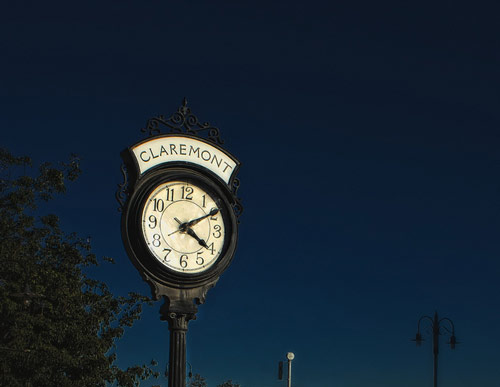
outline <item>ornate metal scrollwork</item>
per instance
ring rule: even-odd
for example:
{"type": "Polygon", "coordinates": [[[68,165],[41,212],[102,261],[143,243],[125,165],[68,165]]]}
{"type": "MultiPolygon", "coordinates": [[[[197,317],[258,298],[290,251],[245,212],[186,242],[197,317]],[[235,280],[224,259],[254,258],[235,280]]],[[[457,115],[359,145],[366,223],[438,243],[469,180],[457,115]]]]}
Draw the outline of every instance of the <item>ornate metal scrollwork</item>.
{"type": "Polygon", "coordinates": [[[243,211],[243,207],[240,200],[242,200],[237,196],[237,192],[239,188],[240,184],[240,180],[237,178],[235,178],[232,183],[232,185],[231,189],[235,199],[235,203],[233,205],[233,210],[237,218],[241,215],[243,211]]]}
{"type": "Polygon", "coordinates": [[[123,177],[123,183],[119,184],[117,184],[118,188],[115,194],[115,196],[120,206],[117,211],[121,212],[123,209],[127,198],[128,180],[128,174],[126,168],[124,164],[121,165],[121,170],[123,177]]]}
{"type": "Polygon", "coordinates": [[[220,133],[218,128],[211,125],[207,122],[203,123],[202,124],[187,105],[187,99],[184,97],[182,104],[172,116],[168,118],[166,118],[162,115],[149,119],[146,124],[145,128],[141,128],[141,132],[146,133],[150,136],[161,134],[161,126],[164,126],[168,128],[170,133],[184,133],[194,135],[202,138],[204,133],[207,139],[217,144],[223,144],[223,141],[220,137],[220,133]]]}

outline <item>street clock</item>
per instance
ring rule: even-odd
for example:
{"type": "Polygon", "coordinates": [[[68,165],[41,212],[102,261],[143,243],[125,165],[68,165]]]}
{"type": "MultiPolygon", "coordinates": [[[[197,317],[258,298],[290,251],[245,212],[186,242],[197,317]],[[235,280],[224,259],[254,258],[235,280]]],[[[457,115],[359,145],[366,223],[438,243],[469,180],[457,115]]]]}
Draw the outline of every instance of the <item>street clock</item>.
{"type": "Polygon", "coordinates": [[[238,229],[238,217],[243,209],[235,193],[240,183],[236,177],[240,164],[237,159],[221,146],[218,129],[206,124],[200,124],[184,103],[170,121],[159,117],[149,120],[145,131],[150,133],[150,137],[133,145],[121,152],[128,179],[120,188],[118,196],[122,205],[122,236],[128,255],[145,280],[151,285],[154,298],[173,295],[171,289],[191,289],[213,285],[231,262],[236,248],[238,229]],[[158,130],[160,123],[170,129],[170,133],[162,133],[158,130]],[[208,139],[201,136],[204,131],[209,133],[208,139]],[[195,122],[199,127],[193,129],[195,122]]]}
{"type": "Polygon", "coordinates": [[[169,386],[185,386],[185,336],[188,321],[196,318],[197,305],[204,303],[207,292],[231,263],[236,249],[238,230],[238,218],[243,210],[237,194],[239,181],[236,175],[241,164],[233,155],[223,148],[218,129],[207,123],[200,123],[192,113],[184,98],[182,106],[168,119],[161,116],[150,119],[143,131],[149,137],[130,146],[122,152],[124,182],[120,184],[116,195],[122,212],[121,231],[124,245],[130,259],[143,278],[151,287],[153,298],[157,300],[164,296],[165,303],[160,310],[161,318],[169,322],[171,337],[169,386]]]}

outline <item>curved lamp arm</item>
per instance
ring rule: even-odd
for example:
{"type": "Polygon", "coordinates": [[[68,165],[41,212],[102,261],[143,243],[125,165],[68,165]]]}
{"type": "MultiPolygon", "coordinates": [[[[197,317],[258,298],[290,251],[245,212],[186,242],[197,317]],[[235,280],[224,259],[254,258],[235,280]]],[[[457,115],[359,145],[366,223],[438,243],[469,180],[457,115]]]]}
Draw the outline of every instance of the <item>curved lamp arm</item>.
{"type": "Polygon", "coordinates": [[[448,332],[454,334],[454,324],[452,320],[448,318],[444,317],[446,318],[441,318],[439,321],[439,325],[441,325],[441,323],[445,321],[448,322],[451,327],[451,332],[447,327],[443,326],[443,328],[448,332]]]}
{"type": "Polygon", "coordinates": [[[429,316],[425,315],[421,317],[420,318],[417,325],[417,332],[415,338],[411,340],[414,341],[415,341],[417,346],[420,346],[423,340],[422,336],[420,332],[421,326],[422,321],[423,321],[426,319],[430,321],[431,327],[433,327],[434,323],[432,318],[429,316]]]}
{"type": "Polygon", "coordinates": [[[422,321],[426,319],[430,321],[431,327],[433,327],[434,323],[434,319],[427,315],[423,315],[425,316],[420,317],[417,327],[417,331],[420,332],[420,328],[422,321]]]}
{"type": "Polygon", "coordinates": [[[452,320],[448,318],[443,318],[439,320],[439,325],[442,322],[447,321],[451,328],[451,332],[447,327],[443,326],[443,329],[447,331],[447,333],[451,334],[450,337],[448,344],[450,344],[451,349],[455,349],[456,344],[460,343],[456,340],[454,324],[452,320]]]}

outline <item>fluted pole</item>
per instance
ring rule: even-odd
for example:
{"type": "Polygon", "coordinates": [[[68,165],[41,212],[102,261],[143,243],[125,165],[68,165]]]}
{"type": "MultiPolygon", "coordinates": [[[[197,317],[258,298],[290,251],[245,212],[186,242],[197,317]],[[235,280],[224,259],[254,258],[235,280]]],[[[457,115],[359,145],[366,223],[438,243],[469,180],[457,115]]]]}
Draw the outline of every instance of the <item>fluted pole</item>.
{"type": "Polygon", "coordinates": [[[169,367],[168,382],[168,387],[186,387],[186,336],[188,328],[188,322],[195,317],[190,314],[183,313],[169,312],[168,319],[170,334],[169,367]]]}

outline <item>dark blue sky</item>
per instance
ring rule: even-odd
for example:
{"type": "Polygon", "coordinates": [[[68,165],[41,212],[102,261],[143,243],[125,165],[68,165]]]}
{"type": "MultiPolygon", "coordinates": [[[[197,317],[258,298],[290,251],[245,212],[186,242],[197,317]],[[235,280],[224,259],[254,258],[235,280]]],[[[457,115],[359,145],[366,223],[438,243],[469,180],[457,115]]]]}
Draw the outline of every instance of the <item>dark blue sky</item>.
{"type": "MultiPolygon", "coordinates": [[[[117,264],[95,272],[118,293],[150,291],[128,259],[121,243],[115,189],[121,181],[119,152],[144,137],[140,130],[150,116],[174,113],[185,95],[196,116],[220,128],[226,147],[242,161],[240,192],[245,210],[241,218],[240,241],[234,262],[208,296],[188,334],[188,359],[195,372],[207,377],[210,387],[230,378],[247,387],[278,387],[277,364],[289,350],[294,352],[294,387],[408,387],[432,385],[432,361],[430,339],[417,349],[411,341],[420,315],[438,313],[454,320],[460,345],[454,353],[443,343],[440,360],[440,387],[498,387],[500,376],[497,336],[500,323],[500,246],[498,237],[500,217],[499,50],[498,6],[493,2],[315,2],[148,1],[14,2],[0,7],[1,98],[1,144],[17,154],[29,154],[39,161],[59,161],[74,152],[81,156],[84,173],[63,198],[46,209],[60,213],[64,229],[91,236],[97,254],[115,257],[117,264]]],[[[118,361],[124,366],[154,358],[165,365],[168,349],[168,326],[159,320],[157,303],[117,345],[118,361]]]]}

